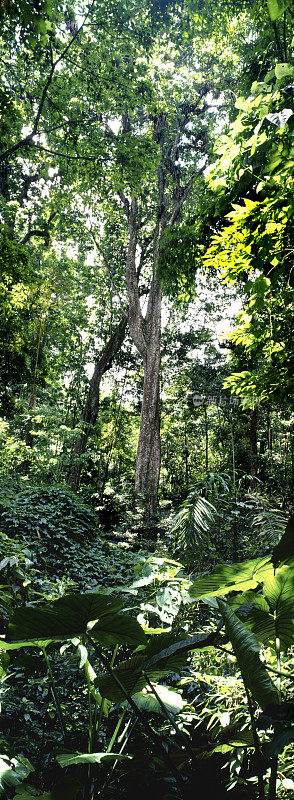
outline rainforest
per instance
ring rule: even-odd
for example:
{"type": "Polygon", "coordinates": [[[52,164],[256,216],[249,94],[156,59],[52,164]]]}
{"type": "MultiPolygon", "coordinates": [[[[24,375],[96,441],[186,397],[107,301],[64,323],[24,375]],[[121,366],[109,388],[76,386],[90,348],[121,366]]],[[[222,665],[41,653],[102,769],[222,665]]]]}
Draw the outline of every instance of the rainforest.
{"type": "Polygon", "coordinates": [[[158,800],[294,800],[294,359],[293,340],[294,276],[294,0],[1,0],[0,7],[0,799],[9,800],[158,800]]]}

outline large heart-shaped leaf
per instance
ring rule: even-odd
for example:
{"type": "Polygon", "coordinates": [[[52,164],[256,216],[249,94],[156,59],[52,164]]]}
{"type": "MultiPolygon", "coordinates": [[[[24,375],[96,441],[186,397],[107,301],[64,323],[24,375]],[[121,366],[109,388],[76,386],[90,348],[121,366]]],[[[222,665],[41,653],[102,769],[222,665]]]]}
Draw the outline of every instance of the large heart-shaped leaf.
{"type": "Polygon", "coordinates": [[[245,686],[250,690],[254,698],[263,710],[272,703],[279,703],[279,693],[271,680],[265,667],[260,660],[259,655],[260,646],[255,636],[246,627],[224,601],[218,600],[219,608],[225,623],[226,632],[229,637],[241,671],[245,686]]]}
{"type": "Polygon", "coordinates": [[[289,520],[286,527],[285,531],[279,542],[275,547],[273,551],[272,557],[272,561],[275,567],[279,564],[287,563],[293,561],[294,563],[294,515],[289,520]]]}
{"type": "Polygon", "coordinates": [[[235,596],[228,601],[231,609],[236,610],[238,615],[252,631],[260,642],[267,646],[276,647],[276,639],[280,640],[280,648],[286,651],[294,642],[294,569],[284,566],[276,572],[272,569],[268,571],[264,579],[263,595],[252,591],[245,592],[241,595],[235,596]]]}
{"type": "Polygon", "coordinates": [[[75,799],[81,788],[82,783],[81,779],[76,776],[73,779],[68,776],[63,778],[62,783],[55,784],[51,790],[45,792],[40,795],[32,794],[24,788],[20,787],[16,789],[17,793],[13,800],[75,800],[75,799]]]}
{"type": "Polygon", "coordinates": [[[281,17],[290,4],[291,0],[267,0],[268,9],[271,21],[274,22],[280,17],[281,17]]]}
{"type": "Polygon", "coordinates": [[[106,594],[90,593],[86,594],[73,594],[59,599],[49,604],[40,605],[35,607],[27,606],[16,609],[8,628],[6,639],[7,643],[18,643],[18,646],[39,642],[44,644],[51,640],[64,640],[86,632],[89,622],[98,620],[120,609],[122,604],[120,600],[106,594]]]}
{"type": "Polygon", "coordinates": [[[91,637],[103,645],[108,646],[119,644],[131,645],[136,646],[140,644],[144,644],[147,640],[146,634],[136,619],[125,614],[110,614],[102,617],[91,630],[91,637]]]}
{"type": "Polygon", "coordinates": [[[286,566],[284,566],[277,571],[275,575],[269,573],[264,582],[263,592],[273,614],[275,637],[279,639],[281,648],[286,649],[294,644],[294,569],[286,566]]]}
{"type": "Polygon", "coordinates": [[[215,567],[210,575],[199,579],[190,587],[189,591],[191,596],[199,599],[211,596],[222,596],[227,594],[232,591],[238,591],[242,592],[249,589],[256,588],[264,579],[268,571],[272,569],[270,557],[265,557],[229,565],[220,565],[215,567]]]}
{"type": "Polygon", "coordinates": [[[246,617],[244,621],[247,627],[249,627],[252,632],[256,637],[258,641],[266,646],[274,647],[275,645],[276,633],[275,620],[274,616],[267,611],[257,607],[253,607],[246,617]]]}
{"type": "MultiPolygon", "coordinates": [[[[119,665],[115,671],[115,674],[130,695],[141,691],[147,683],[147,679],[142,673],[146,673],[150,679],[155,681],[164,676],[182,669],[186,662],[187,653],[192,650],[212,645],[214,634],[198,634],[188,637],[181,636],[169,633],[154,636],[142,652],[119,665]]],[[[115,680],[108,672],[98,674],[94,682],[103,696],[115,702],[119,702],[125,697],[115,680]]]]}

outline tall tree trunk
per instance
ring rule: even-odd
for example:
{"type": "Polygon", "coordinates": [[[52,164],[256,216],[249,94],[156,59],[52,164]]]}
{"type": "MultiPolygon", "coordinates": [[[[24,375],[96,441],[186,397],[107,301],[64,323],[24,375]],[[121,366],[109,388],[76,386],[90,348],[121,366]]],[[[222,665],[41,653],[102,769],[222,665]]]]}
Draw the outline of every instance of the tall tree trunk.
{"type": "Polygon", "coordinates": [[[114,329],[107,343],[95,362],[94,372],[89,385],[88,393],[81,417],[80,430],[74,445],[71,464],[67,480],[67,485],[76,493],[79,487],[82,468],[82,457],[86,451],[89,436],[97,419],[99,408],[100,385],[102,377],[110,368],[115,357],[121,348],[125,335],[127,323],[127,316],[124,316],[114,329]]]}
{"type": "Polygon", "coordinates": [[[293,500],[294,496],[294,427],[292,423],[290,435],[291,453],[291,500],[293,500]]]}
{"type": "Polygon", "coordinates": [[[135,491],[137,495],[143,495],[147,506],[151,514],[155,511],[157,503],[161,458],[160,427],[160,343],[161,323],[159,306],[157,315],[153,322],[149,345],[146,349],[146,354],[144,358],[144,378],[141,419],[136,461],[135,482],[135,491]]]}
{"type": "Polygon", "coordinates": [[[250,409],[250,451],[251,461],[250,470],[252,487],[255,488],[256,484],[256,480],[258,465],[257,439],[257,431],[258,413],[258,409],[250,409]]]}
{"type": "Polygon", "coordinates": [[[238,523],[237,514],[237,497],[236,478],[235,455],[235,439],[233,423],[233,419],[231,417],[230,423],[231,433],[232,455],[232,462],[233,484],[234,500],[232,506],[233,522],[232,520],[233,546],[233,561],[236,562],[238,561],[239,537],[238,523]]]}
{"type": "Polygon", "coordinates": [[[205,467],[206,475],[208,475],[208,468],[209,464],[208,453],[208,443],[209,445],[208,438],[208,425],[207,410],[207,406],[205,402],[204,406],[204,410],[205,430],[205,467]]]}
{"type": "MultiPolygon", "coordinates": [[[[144,498],[145,509],[150,517],[157,507],[161,457],[160,432],[160,357],[162,285],[157,271],[162,229],[160,220],[156,226],[154,237],[153,274],[149,291],[146,315],[143,317],[140,302],[136,264],[137,233],[138,225],[138,207],[137,200],[133,198],[130,206],[127,210],[129,230],[129,238],[126,267],[126,278],[129,300],[129,326],[132,339],[143,360],[144,374],[143,393],[140,428],[136,459],[135,482],[135,494],[144,498]]],[[[125,205],[127,200],[123,197],[125,205]]]]}
{"type": "Polygon", "coordinates": [[[189,464],[188,460],[189,454],[188,442],[187,433],[187,422],[186,417],[185,415],[184,422],[184,443],[185,465],[185,482],[187,488],[189,484],[189,464]]]}
{"type": "MultiPolygon", "coordinates": [[[[185,128],[189,120],[189,113],[178,118],[175,127],[170,127],[166,112],[160,112],[151,117],[153,124],[153,139],[162,155],[157,170],[157,181],[156,214],[152,236],[153,246],[152,273],[146,314],[143,316],[140,302],[138,281],[141,267],[137,268],[138,258],[137,245],[139,232],[147,221],[147,240],[149,236],[150,225],[144,204],[140,206],[136,197],[128,198],[121,189],[118,193],[123,204],[128,222],[129,234],[126,263],[126,281],[129,305],[129,325],[131,337],[143,360],[144,372],[144,380],[141,421],[137,453],[135,477],[135,494],[144,495],[147,500],[146,511],[152,514],[156,508],[159,482],[161,454],[160,441],[160,347],[162,287],[158,269],[164,232],[178,222],[183,206],[191,191],[196,177],[204,170],[205,166],[194,172],[185,185],[181,185],[181,173],[175,166],[178,160],[180,139],[186,134],[185,128]],[[144,224],[141,217],[145,218],[144,224]]],[[[207,106],[198,107],[209,90],[206,83],[199,94],[199,98],[191,108],[198,115],[207,106]]],[[[129,134],[131,127],[131,120],[127,110],[122,116],[122,129],[125,134],[129,134]]],[[[144,246],[141,245],[140,265],[144,254],[144,246]]]]}

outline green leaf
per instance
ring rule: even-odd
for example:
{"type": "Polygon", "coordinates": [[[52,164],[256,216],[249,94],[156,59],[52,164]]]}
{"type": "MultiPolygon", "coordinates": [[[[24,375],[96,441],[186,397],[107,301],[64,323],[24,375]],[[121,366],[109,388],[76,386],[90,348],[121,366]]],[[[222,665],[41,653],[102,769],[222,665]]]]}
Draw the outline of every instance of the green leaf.
{"type": "MultiPolygon", "coordinates": [[[[152,641],[147,649],[146,647],[145,654],[149,654],[150,656],[145,663],[144,670],[148,670],[157,665],[163,669],[169,662],[171,665],[173,659],[181,658],[190,651],[211,645],[215,634],[196,634],[186,638],[187,637],[181,639],[177,636],[177,641],[160,650],[156,650],[152,656],[152,641]]],[[[162,637],[158,636],[153,641],[157,649],[160,638],[163,645],[165,634],[162,637]]]]}
{"type": "Polygon", "coordinates": [[[252,632],[261,643],[267,646],[275,647],[276,632],[274,616],[268,612],[255,606],[246,617],[245,622],[246,626],[249,627],[252,632]]]}
{"type": "Polygon", "coordinates": [[[5,640],[0,638],[0,651],[7,651],[19,649],[23,647],[30,647],[43,648],[48,646],[52,642],[52,638],[48,639],[32,639],[28,640],[18,641],[14,643],[10,643],[5,640]]]}
{"type": "Polygon", "coordinates": [[[71,754],[63,753],[55,757],[61,767],[65,767],[73,765],[82,764],[99,764],[103,761],[107,762],[111,762],[117,760],[123,760],[133,758],[129,755],[110,753],[101,752],[95,753],[77,753],[79,752],[71,754]]]}
{"type": "MultiPolygon", "coordinates": [[[[132,695],[134,692],[139,691],[146,685],[146,680],[142,675],[144,659],[143,655],[137,655],[120,664],[115,670],[115,674],[123,685],[128,694],[132,695]]],[[[113,677],[108,672],[104,672],[98,674],[94,681],[94,685],[97,686],[102,696],[114,702],[120,702],[125,699],[125,696],[117,685],[113,677]]]]}
{"type": "Polygon", "coordinates": [[[273,736],[270,742],[263,746],[263,750],[264,754],[268,757],[274,757],[283,752],[284,748],[291,742],[294,741],[294,726],[290,726],[281,732],[273,736]]]}
{"type": "Polygon", "coordinates": [[[224,601],[218,600],[219,608],[225,623],[226,631],[229,637],[240,668],[243,680],[245,685],[251,692],[254,698],[263,710],[272,703],[279,703],[279,697],[278,691],[271,680],[265,667],[259,658],[259,654],[260,646],[254,635],[244,625],[224,601]]]}
{"type": "MultiPolygon", "coordinates": [[[[156,692],[164,704],[167,710],[171,714],[178,714],[183,708],[185,704],[180,694],[164,686],[155,683],[155,688],[156,692]]],[[[148,687],[148,688],[136,693],[132,696],[133,700],[141,711],[145,711],[149,713],[156,713],[161,715],[165,715],[160,704],[155,696],[148,687]]]]}
{"type": "Polygon", "coordinates": [[[30,794],[28,790],[20,786],[16,788],[16,792],[14,800],[75,800],[76,797],[81,788],[82,782],[79,778],[75,777],[74,779],[68,776],[64,777],[61,783],[57,783],[51,790],[45,792],[40,795],[35,792],[31,787],[27,787],[35,794],[30,794]]]}
{"type": "Polygon", "coordinates": [[[137,620],[129,616],[122,614],[110,614],[103,617],[91,630],[91,637],[106,646],[110,646],[114,644],[136,645],[143,644],[147,641],[145,633],[137,620]]]}
{"type": "Polygon", "coordinates": [[[286,63],[278,63],[275,67],[275,73],[277,80],[281,80],[285,78],[293,78],[294,76],[294,66],[290,64],[286,63]]]}
{"type": "Polygon", "coordinates": [[[189,592],[192,597],[200,599],[204,597],[225,595],[232,591],[238,591],[242,592],[249,589],[256,588],[263,580],[271,566],[269,557],[255,559],[229,565],[224,565],[216,566],[210,575],[197,581],[190,587],[189,592]]]}
{"type": "Polygon", "coordinates": [[[281,568],[275,574],[270,574],[265,578],[263,591],[266,599],[270,607],[274,613],[274,625],[275,635],[280,641],[281,648],[284,650],[294,644],[294,569],[286,566],[281,568]]]}
{"type": "Polygon", "coordinates": [[[6,755],[0,755],[0,797],[10,795],[10,792],[16,788],[24,779],[26,779],[30,772],[34,771],[34,767],[30,763],[23,755],[16,758],[9,759],[6,755]]]}
{"type": "MultiPolygon", "coordinates": [[[[243,731],[231,733],[226,741],[234,747],[239,746],[255,748],[253,733],[251,729],[248,729],[243,731]]],[[[225,730],[223,733],[225,734],[225,730]]]]}
{"type": "Polygon", "coordinates": [[[288,562],[294,559],[294,515],[289,520],[286,527],[285,531],[279,542],[275,547],[273,551],[272,557],[272,561],[275,567],[279,564],[283,564],[288,562]]]}
{"type": "MultiPolygon", "coordinates": [[[[211,645],[213,635],[197,634],[188,638],[173,634],[163,634],[154,636],[143,651],[139,654],[120,664],[114,672],[130,696],[142,690],[148,681],[142,673],[146,671],[148,678],[155,681],[169,673],[178,671],[185,665],[187,653],[192,650],[211,645]]],[[[94,682],[103,696],[117,703],[125,698],[112,676],[106,672],[98,674],[94,682]]]]}
{"type": "Polygon", "coordinates": [[[290,0],[267,0],[268,9],[271,21],[273,22],[281,16],[290,4],[290,0]]]}
{"type": "Polygon", "coordinates": [[[111,612],[116,611],[121,607],[121,600],[105,594],[91,593],[87,594],[73,594],[48,604],[35,607],[27,606],[16,609],[11,622],[8,627],[6,639],[8,643],[18,643],[18,646],[25,646],[29,643],[43,642],[43,645],[50,640],[64,640],[85,632],[90,621],[95,621],[111,612]]]}

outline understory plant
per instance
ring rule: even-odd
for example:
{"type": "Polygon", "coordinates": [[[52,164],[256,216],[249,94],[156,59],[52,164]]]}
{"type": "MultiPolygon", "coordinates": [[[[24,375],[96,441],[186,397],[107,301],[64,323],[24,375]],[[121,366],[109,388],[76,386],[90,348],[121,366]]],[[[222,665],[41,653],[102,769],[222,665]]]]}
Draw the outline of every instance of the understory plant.
{"type": "MultiPolygon", "coordinates": [[[[192,775],[203,774],[203,765],[208,757],[227,759],[226,770],[227,782],[234,798],[249,797],[261,800],[287,796],[292,786],[288,758],[294,739],[293,659],[291,650],[294,639],[294,573],[293,520],[289,521],[284,535],[271,555],[235,564],[215,567],[212,573],[196,580],[189,588],[189,612],[193,627],[189,633],[179,621],[165,629],[139,623],[117,592],[73,593],[47,603],[23,604],[13,610],[5,637],[0,638],[2,682],[11,679],[9,659],[12,667],[20,649],[27,660],[38,658],[38,671],[46,676],[59,728],[50,749],[50,768],[41,783],[36,774],[37,765],[30,762],[25,753],[12,754],[9,746],[4,754],[0,766],[2,796],[19,800],[55,800],[65,796],[82,800],[112,797],[113,775],[118,769],[123,777],[130,770],[134,735],[143,737],[153,765],[168,781],[168,790],[161,797],[187,798],[192,775]],[[60,689],[55,653],[84,677],[88,714],[82,731],[77,729],[73,705],[66,705],[60,689]],[[231,688],[231,701],[217,682],[207,707],[200,705],[208,675],[221,668],[231,688]],[[181,686],[194,681],[196,705],[166,685],[167,677],[182,673],[181,686]],[[195,747],[193,725],[209,720],[206,742],[195,747]],[[209,713],[214,694],[215,714],[209,713]]],[[[150,574],[136,581],[130,589],[131,594],[141,585],[161,584],[157,590],[158,609],[171,575],[156,558],[150,574]]],[[[173,579],[181,581],[177,564],[169,564],[173,579]]],[[[187,595],[187,582],[185,578],[183,588],[187,595]]]]}

